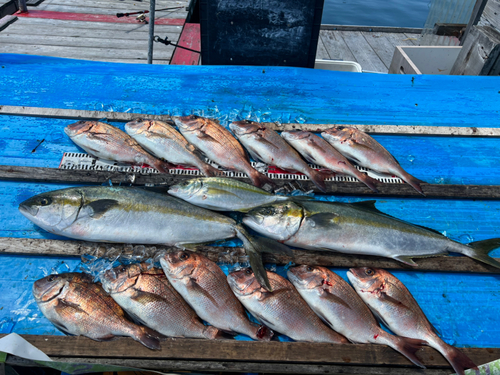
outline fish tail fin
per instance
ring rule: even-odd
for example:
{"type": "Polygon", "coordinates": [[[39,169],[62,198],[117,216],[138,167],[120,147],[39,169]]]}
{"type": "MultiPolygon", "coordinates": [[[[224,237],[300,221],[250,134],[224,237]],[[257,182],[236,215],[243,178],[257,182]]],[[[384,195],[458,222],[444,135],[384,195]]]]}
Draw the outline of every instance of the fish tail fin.
{"type": "Polygon", "coordinates": [[[170,169],[174,167],[172,164],[161,160],[158,160],[154,163],[153,167],[161,173],[170,174],[169,168],[170,169]]]}
{"type": "Polygon", "coordinates": [[[441,353],[452,366],[457,375],[465,375],[465,369],[471,368],[477,370],[477,366],[471,359],[458,349],[454,347],[443,342],[439,348],[441,353]]]}
{"type": "Polygon", "coordinates": [[[256,333],[256,338],[260,341],[270,341],[274,335],[274,333],[271,329],[264,325],[260,325],[256,333]]]}
{"type": "Polygon", "coordinates": [[[134,338],[134,339],[150,349],[157,350],[161,350],[160,341],[166,338],[165,336],[147,327],[142,326],[138,326],[138,330],[134,338]]]}
{"type": "Polygon", "coordinates": [[[500,268],[500,263],[496,260],[488,255],[491,251],[499,247],[500,247],[500,238],[495,238],[491,239],[472,242],[468,244],[466,248],[462,247],[459,249],[454,249],[450,251],[458,252],[462,254],[470,257],[474,259],[497,268],[500,268]]]}
{"type": "Polygon", "coordinates": [[[263,174],[252,168],[252,170],[248,172],[248,175],[251,180],[253,185],[257,187],[262,187],[266,184],[270,185],[272,187],[276,186],[275,182],[267,176],[263,174]]]}
{"type": "Polygon", "coordinates": [[[307,174],[308,176],[312,181],[318,188],[318,189],[324,193],[327,193],[327,189],[324,180],[327,178],[331,177],[335,174],[334,173],[330,171],[319,171],[312,169],[310,169],[307,174]]]}
{"type": "Polygon", "coordinates": [[[377,184],[381,184],[381,181],[379,181],[371,177],[364,173],[360,173],[359,176],[356,176],[360,181],[370,188],[373,192],[378,193],[379,193],[379,191],[376,186],[377,184]]]}
{"type": "Polygon", "coordinates": [[[268,291],[272,291],[272,289],[265,269],[263,265],[261,254],[263,252],[274,253],[281,252],[279,253],[293,254],[288,247],[273,240],[267,239],[267,238],[251,236],[240,224],[235,227],[237,237],[242,240],[246,253],[249,258],[249,262],[257,281],[268,291]]]}
{"type": "Polygon", "coordinates": [[[407,171],[402,170],[398,174],[401,179],[402,179],[411,186],[418,192],[422,195],[425,196],[425,195],[420,185],[420,184],[424,182],[425,181],[420,180],[406,172],[407,171]]]}
{"type": "Polygon", "coordinates": [[[223,172],[209,164],[203,163],[205,164],[200,165],[199,168],[204,175],[208,177],[214,177],[221,176],[223,172]]]}
{"type": "Polygon", "coordinates": [[[415,353],[425,345],[427,345],[427,342],[423,340],[408,338],[406,337],[393,336],[385,343],[390,346],[395,350],[401,353],[416,365],[422,368],[426,368],[417,357],[415,353]]]}

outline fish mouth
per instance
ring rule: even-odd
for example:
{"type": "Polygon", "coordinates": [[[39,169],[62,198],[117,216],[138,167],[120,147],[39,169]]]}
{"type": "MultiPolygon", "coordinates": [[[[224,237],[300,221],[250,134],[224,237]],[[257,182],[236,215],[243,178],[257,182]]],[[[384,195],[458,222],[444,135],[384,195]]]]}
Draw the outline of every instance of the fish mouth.
{"type": "Polygon", "coordinates": [[[28,217],[26,218],[34,217],[37,215],[39,210],[38,207],[28,205],[21,203],[19,206],[19,210],[23,216],[28,217]]]}

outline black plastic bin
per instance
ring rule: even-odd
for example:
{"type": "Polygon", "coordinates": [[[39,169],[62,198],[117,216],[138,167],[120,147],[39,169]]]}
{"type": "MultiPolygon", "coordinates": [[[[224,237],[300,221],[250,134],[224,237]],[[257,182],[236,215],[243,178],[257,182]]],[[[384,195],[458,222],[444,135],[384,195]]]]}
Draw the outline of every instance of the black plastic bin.
{"type": "Polygon", "coordinates": [[[305,67],[314,68],[315,57],[319,35],[324,0],[200,0],[201,46],[202,65],[260,65],[305,67]]]}

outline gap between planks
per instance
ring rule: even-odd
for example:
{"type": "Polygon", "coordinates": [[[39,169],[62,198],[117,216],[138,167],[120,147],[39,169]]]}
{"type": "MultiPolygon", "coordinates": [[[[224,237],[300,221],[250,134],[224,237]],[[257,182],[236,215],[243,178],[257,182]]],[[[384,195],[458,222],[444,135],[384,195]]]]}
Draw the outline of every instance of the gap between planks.
{"type": "MultiPolygon", "coordinates": [[[[374,125],[352,124],[309,124],[287,123],[280,124],[274,123],[262,123],[268,128],[279,131],[294,130],[303,130],[315,132],[321,132],[328,128],[335,126],[350,126],[371,134],[408,135],[451,136],[492,137],[500,137],[500,128],[474,127],[425,126],[417,125],[374,125]]],[[[0,115],[10,115],[34,117],[56,118],[61,119],[76,119],[97,120],[105,118],[109,121],[127,122],[139,117],[163,121],[172,123],[170,115],[156,115],[98,111],[50,108],[0,105],[0,115]]]]}
{"type": "MultiPolygon", "coordinates": [[[[464,256],[445,256],[430,258],[415,259],[419,267],[412,267],[391,259],[371,256],[350,255],[332,252],[293,249],[293,257],[283,254],[275,254],[263,253],[263,262],[284,265],[292,261],[296,264],[306,264],[340,268],[363,267],[372,267],[401,270],[476,273],[499,274],[500,269],[484,264],[464,256]]],[[[22,238],[0,237],[0,253],[7,254],[49,256],[81,256],[87,254],[106,259],[108,251],[115,256],[117,252],[127,254],[133,251],[128,244],[102,243],[68,240],[55,240],[22,238]]],[[[230,262],[237,257],[246,255],[244,249],[239,247],[198,246],[196,250],[215,262],[230,262]]],[[[156,253],[164,250],[179,249],[173,246],[159,246],[144,245],[147,257],[153,258],[156,253]]]]}
{"type": "MultiPolygon", "coordinates": [[[[356,344],[341,344],[290,342],[264,342],[229,340],[177,339],[167,339],[161,343],[162,349],[158,351],[151,350],[130,338],[120,338],[114,341],[96,342],[84,337],[72,337],[41,335],[22,335],[22,337],[49,356],[68,357],[82,357],[107,358],[111,357],[127,359],[155,359],[198,360],[256,362],[275,363],[340,364],[375,366],[385,365],[415,367],[406,357],[384,345],[356,344]]],[[[492,362],[500,357],[500,348],[461,348],[461,350],[475,362],[480,364],[492,362]]],[[[431,368],[450,368],[448,362],[435,350],[429,347],[423,347],[416,352],[423,364],[431,368]]]]}

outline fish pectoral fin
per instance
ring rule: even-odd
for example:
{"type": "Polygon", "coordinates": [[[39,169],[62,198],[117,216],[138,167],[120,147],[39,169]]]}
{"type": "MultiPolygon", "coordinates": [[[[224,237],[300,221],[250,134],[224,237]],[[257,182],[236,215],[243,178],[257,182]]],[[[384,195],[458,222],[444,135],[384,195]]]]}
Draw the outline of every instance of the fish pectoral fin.
{"type": "Polygon", "coordinates": [[[308,162],[318,164],[316,160],[312,154],[312,153],[309,152],[309,150],[305,150],[301,153],[308,162]]]}
{"type": "Polygon", "coordinates": [[[220,143],[214,138],[208,134],[202,131],[199,131],[197,135],[199,139],[204,140],[202,141],[210,142],[218,144],[220,143]]]}
{"type": "Polygon", "coordinates": [[[326,290],[325,289],[321,296],[321,298],[323,298],[334,304],[341,305],[346,308],[349,309],[351,309],[351,307],[341,298],[333,294],[326,290]]]}
{"type": "Polygon", "coordinates": [[[384,302],[395,306],[409,310],[412,310],[407,306],[405,305],[400,301],[387,294],[386,292],[380,292],[380,296],[379,299],[384,302]]]}
{"type": "Polygon", "coordinates": [[[249,148],[246,148],[246,149],[252,158],[253,159],[258,162],[264,162],[264,161],[261,155],[256,151],[249,148]]]}
{"type": "Polygon", "coordinates": [[[383,324],[387,329],[390,329],[390,327],[386,320],[375,310],[370,308],[370,309],[379,322],[383,324]]]}
{"type": "MultiPolygon", "coordinates": [[[[261,295],[260,302],[264,301],[270,298],[278,298],[282,295],[285,294],[285,295],[289,294],[289,291],[290,290],[284,289],[280,289],[272,292],[262,292],[261,295]]],[[[288,295],[288,296],[289,298],[290,296],[288,295]]]]}
{"type": "Polygon", "coordinates": [[[86,311],[82,309],[79,305],[68,301],[63,299],[60,299],[54,309],[60,315],[64,314],[66,315],[71,314],[69,315],[78,314],[89,315],[86,311]]]}
{"type": "Polygon", "coordinates": [[[195,279],[191,278],[186,285],[187,288],[191,290],[193,294],[197,294],[202,296],[210,300],[215,306],[219,306],[218,302],[201,286],[199,285],[195,279]]]}
{"type": "Polygon", "coordinates": [[[228,191],[220,189],[214,188],[208,188],[206,192],[208,196],[216,195],[233,196],[239,199],[241,199],[238,195],[228,191]]]}
{"type": "Polygon", "coordinates": [[[263,315],[252,313],[257,320],[262,324],[268,327],[272,326],[273,325],[262,316],[263,315]]]}
{"type": "Polygon", "coordinates": [[[138,290],[135,290],[134,296],[131,297],[132,300],[140,304],[144,305],[157,302],[160,303],[164,303],[165,301],[161,296],[151,293],[138,290]]]}
{"type": "Polygon", "coordinates": [[[279,149],[279,147],[278,147],[264,138],[262,137],[256,137],[255,140],[265,146],[274,149],[274,151],[278,151],[279,149]]]}
{"type": "Polygon", "coordinates": [[[371,147],[356,140],[357,139],[351,139],[347,141],[349,144],[350,142],[353,147],[357,147],[360,148],[365,151],[375,151],[371,147]]]}
{"type": "Polygon", "coordinates": [[[340,216],[334,213],[318,213],[306,218],[308,221],[312,221],[314,223],[314,227],[326,227],[331,228],[332,225],[336,225],[334,221],[334,219],[340,216]]]}
{"type": "Polygon", "coordinates": [[[414,262],[412,258],[410,256],[404,255],[398,255],[391,257],[394,259],[405,264],[415,267],[418,267],[418,264],[414,262]]]}
{"type": "Polygon", "coordinates": [[[119,201],[112,199],[100,199],[87,204],[84,207],[84,209],[89,210],[89,216],[95,219],[99,219],[101,217],[110,209],[114,207],[119,205],[119,201]]]}

